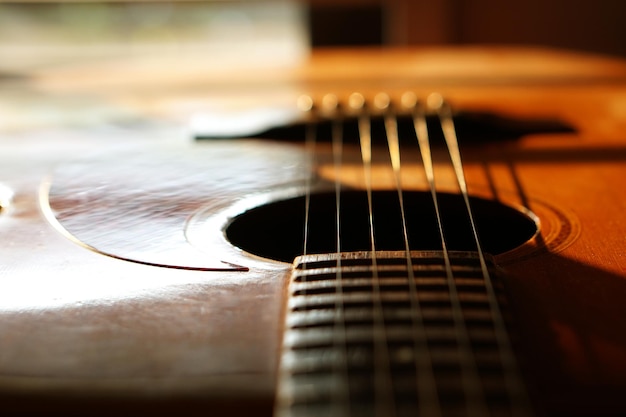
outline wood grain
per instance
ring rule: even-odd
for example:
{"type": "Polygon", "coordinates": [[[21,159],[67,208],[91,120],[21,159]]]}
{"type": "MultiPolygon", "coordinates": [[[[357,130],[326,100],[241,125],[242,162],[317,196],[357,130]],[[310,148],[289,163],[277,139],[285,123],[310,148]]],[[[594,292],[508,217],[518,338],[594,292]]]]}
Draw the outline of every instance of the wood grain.
{"type": "MultiPolygon", "coordinates": [[[[570,133],[528,135],[518,140],[474,145],[464,150],[470,193],[525,207],[538,215],[544,239],[501,258],[520,335],[520,353],[531,391],[546,415],[623,415],[626,411],[622,397],[626,386],[626,255],[626,191],[622,183],[626,173],[626,63],[615,59],[533,49],[483,48],[438,49],[317,50],[305,61],[263,71],[214,69],[206,58],[192,56],[154,71],[127,71],[139,62],[119,60],[95,65],[86,63],[41,70],[24,88],[35,88],[60,104],[69,97],[89,97],[89,106],[118,108],[149,124],[123,131],[126,139],[94,122],[92,130],[47,122],[27,131],[2,133],[0,181],[15,192],[11,205],[0,213],[3,248],[0,257],[0,395],[6,415],[162,415],[183,411],[188,414],[271,415],[280,331],[283,285],[291,266],[249,255],[227,245],[218,226],[214,243],[226,245],[220,252],[205,249],[207,256],[249,267],[249,272],[206,272],[149,266],[106,257],[67,240],[40,214],[39,185],[80,157],[117,148],[150,155],[157,143],[193,150],[176,129],[194,111],[233,112],[267,106],[285,109],[303,92],[318,97],[330,91],[345,97],[356,89],[369,96],[383,89],[395,96],[410,89],[422,96],[435,90],[445,94],[456,109],[491,112],[525,121],[546,118],[561,121],[574,128],[570,133]]],[[[246,170],[258,155],[243,149],[232,161],[233,179],[252,174],[246,170]]],[[[237,196],[206,195],[206,204],[219,212],[256,192],[237,196]]],[[[258,191],[270,193],[280,187],[271,181],[256,185],[258,191]]],[[[412,188],[424,187],[423,179],[416,178],[412,188]]],[[[443,175],[442,187],[454,188],[443,175]]],[[[25,93],[35,106],[38,98],[25,93]]]]}

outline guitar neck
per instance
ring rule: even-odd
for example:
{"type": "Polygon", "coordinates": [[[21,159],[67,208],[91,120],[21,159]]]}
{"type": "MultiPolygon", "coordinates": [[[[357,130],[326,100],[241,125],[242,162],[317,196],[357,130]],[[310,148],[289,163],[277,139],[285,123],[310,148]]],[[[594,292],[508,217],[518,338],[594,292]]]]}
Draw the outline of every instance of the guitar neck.
{"type": "MultiPolygon", "coordinates": [[[[446,268],[442,252],[412,252],[410,258],[402,251],[370,253],[366,252],[303,256],[297,259],[289,282],[282,355],[279,374],[277,416],[334,415],[340,416],[491,415],[527,415],[528,403],[508,340],[504,344],[496,321],[501,312],[493,310],[477,255],[468,251],[450,254],[450,269],[446,268]],[[454,278],[450,283],[448,271],[454,278]]],[[[501,280],[495,280],[500,307],[504,307],[501,280]]]]}

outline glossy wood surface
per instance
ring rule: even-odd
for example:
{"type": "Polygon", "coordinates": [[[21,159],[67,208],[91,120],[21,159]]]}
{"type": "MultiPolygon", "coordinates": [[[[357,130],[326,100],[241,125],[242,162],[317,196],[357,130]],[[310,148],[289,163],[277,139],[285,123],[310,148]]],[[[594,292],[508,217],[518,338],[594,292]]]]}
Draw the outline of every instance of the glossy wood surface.
{"type": "MultiPolygon", "coordinates": [[[[207,226],[216,236],[195,239],[189,229],[194,219],[215,218],[218,223],[261,192],[280,192],[286,185],[275,181],[301,172],[302,147],[296,143],[261,143],[261,147],[276,146],[282,153],[254,151],[259,145],[255,140],[191,143],[177,128],[194,112],[211,110],[221,114],[239,114],[262,108],[291,109],[301,92],[317,97],[331,91],[343,98],[357,89],[369,97],[382,90],[396,97],[408,89],[423,97],[434,90],[446,95],[456,110],[490,112],[517,120],[555,119],[573,128],[571,132],[532,134],[518,140],[472,145],[463,150],[470,193],[529,209],[539,217],[542,237],[500,258],[520,336],[520,354],[531,392],[546,415],[624,415],[626,384],[626,186],[626,63],[609,58],[532,49],[448,49],[315,51],[308,60],[272,68],[225,70],[196,55],[156,69],[135,59],[60,66],[35,72],[28,80],[1,87],[36,107],[42,101],[68,109],[68,100],[77,100],[104,118],[113,118],[111,109],[144,122],[127,126],[77,123],[75,119],[59,121],[37,119],[31,129],[25,123],[2,132],[0,182],[14,193],[0,214],[0,316],[0,398],[7,415],[168,415],[175,411],[191,415],[271,415],[280,332],[283,286],[291,265],[264,260],[232,248],[223,238],[220,225],[207,226]],[[87,158],[131,168],[130,161],[166,155],[172,150],[193,155],[207,153],[206,172],[200,173],[212,192],[192,205],[174,205],[185,212],[179,231],[213,263],[230,262],[249,270],[201,271],[151,266],[107,256],[68,240],[45,216],[49,209],[39,193],[44,183],[63,196],[69,172],[87,158]],[[233,157],[216,176],[211,170],[216,164],[212,147],[233,157]],[[262,165],[267,176],[246,171],[262,165]]],[[[418,189],[426,187],[417,165],[407,164],[407,186],[418,189]]],[[[437,166],[442,190],[455,190],[448,165],[437,166]]],[[[376,187],[391,186],[386,167],[381,165],[376,187]]],[[[333,171],[322,163],[318,174],[329,179],[333,171]]],[[[158,230],[158,221],[148,217],[147,230],[158,230]]],[[[345,182],[359,187],[359,178],[346,175],[345,182]]],[[[115,178],[103,176],[102,183],[111,187],[115,178]]],[[[124,226],[111,222],[110,231],[114,234],[124,226]]],[[[150,182],[139,167],[135,178],[150,182]]],[[[118,187],[134,193],[127,180],[118,187]]],[[[92,185],[85,179],[83,192],[92,185]]]]}

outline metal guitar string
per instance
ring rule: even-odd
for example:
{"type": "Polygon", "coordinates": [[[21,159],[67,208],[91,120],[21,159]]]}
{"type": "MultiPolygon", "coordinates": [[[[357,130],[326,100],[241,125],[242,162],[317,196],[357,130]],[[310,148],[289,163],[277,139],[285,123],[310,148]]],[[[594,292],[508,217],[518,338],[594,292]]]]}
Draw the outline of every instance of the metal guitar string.
{"type": "Polygon", "coordinates": [[[444,261],[454,324],[457,332],[458,351],[461,369],[461,381],[466,398],[466,409],[468,416],[474,416],[478,417],[487,415],[487,408],[475,359],[472,350],[468,330],[464,319],[454,275],[452,270],[448,248],[444,234],[435,181],[435,177],[425,112],[423,107],[415,98],[408,95],[403,96],[403,105],[412,110],[415,130],[420,150],[422,161],[434,206],[444,261]]]}
{"type": "Polygon", "coordinates": [[[398,129],[397,124],[397,116],[393,111],[389,96],[380,93],[374,100],[374,105],[385,113],[384,117],[385,127],[395,186],[398,196],[400,208],[408,281],[413,343],[413,355],[415,362],[416,381],[417,385],[418,408],[421,415],[437,417],[441,416],[442,412],[433,371],[430,350],[428,345],[421,306],[417,296],[417,291],[409,240],[404,203],[403,188],[401,178],[401,164],[398,129]]]}
{"type": "MultiPolygon", "coordinates": [[[[315,156],[316,141],[317,131],[315,121],[309,118],[305,126],[305,144],[306,154],[311,164],[309,171],[309,175],[306,175],[305,186],[305,207],[303,231],[304,236],[303,241],[303,255],[308,255],[308,240],[310,224],[310,213],[312,186],[312,176],[316,172],[317,160],[315,156]]],[[[297,107],[309,117],[314,110],[314,104],[311,96],[301,96],[298,100],[297,107]]],[[[305,263],[302,268],[307,268],[305,263]]]]}
{"type": "Polygon", "coordinates": [[[332,149],[335,181],[334,182],[336,209],[335,216],[336,238],[336,268],[335,287],[336,297],[334,314],[335,314],[333,338],[333,345],[339,349],[342,360],[338,361],[339,372],[343,380],[337,390],[335,397],[336,405],[340,411],[339,415],[350,416],[350,401],[349,397],[347,353],[343,298],[343,289],[341,259],[340,219],[341,213],[341,172],[343,153],[343,118],[340,114],[338,98],[333,95],[328,95],[323,98],[322,105],[322,111],[331,117],[332,123],[332,149]]]}
{"type": "MultiPolygon", "coordinates": [[[[413,93],[402,96],[403,111],[410,110],[415,131],[435,210],[442,248],[454,322],[456,328],[462,379],[461,383],[466,397],[466,411],[468,416],[481,416],[487,413],[487,405],[459,298],[442,224],[424,105],[419,102],[413,93]]],[[[408,276],[414,344],[414,351],[420,412],[425,415],[440,416],[442,412],[430,358],[423,319],[418,298],[409,245],[401,178],[400,153],[397,123],[397,114],[387,95],[379,95],[374,100],[374,106],[384,113],[385,128],[393,173],[401,211],[408,276]]],[[[452,115],[450,108],[439,95],[431,95],[428,101],[429,109],[438,115],[459,188],[463,198],[475,242],[491,310],[506,386],[511,402],[512,415],[523,416],[529,415],[530,406],[520,379],[517,376],[517,366],[513,357],[505,326],[479,240],[471,208],[452,115]]],[[[323,98],[320,114],[331,121],[332,148],[336,207],[335,219],[336,235],[336,271],[335,288],[336,292],[333,345],[338,349],[340,359],[335,366],[337,373],[344,380],[335,393],[334,400],[340,415],[350,416],[346,335],[344,316],[341,258],[341,174],[343,154],[343,126],[345,113],[336,96],[328,95],[323,98]]],[[[368,202],[374,305],[374,332],[384,330],[384,322],[374,234],[371,165],[372,158],[371,135],[371,115],[361,94],[356,94],[350,97],[349,104],[353,112],[357,110],[360,144],[368,202]]],[[[394,416],[396,412],[391,388],[390,360],[386,336],[381,344],[375,337],[375,357],[376,415],[394,416]]],[[[311,191],[311,184],[307,182],[305,204],[305,255],[307,248],[311,191]]],[[[310,123],[306,134],[307,150],[314,158],[316,134],[314,123],[310,123]]],[[[307,111],[313,111],[313,103],[310,99],[307,111]]]]}
{"type": "Polygon", "coordinates": [[[530,415],[530,402],[518,376],[517,364],[512,352],[505,325],[500,309],[478,235],[472,210],[470,205],[468,192],[451,108],[439,94],[433,94],[428,99],[429,107],[436,111],[439,118],[444,137],[455,173],[458,185],[463,198],[468,215],[473,236],[476,246],[493,321],[500,359],[503,367],[505,383],[509,396],[514,403],[511,408],[513,415],[520,416],[530,415]]]}
{"type": "Polygon", "coordinates": [[[358,112],[358,127],[368,206],[368,215],[372,270],[372,284],[374,311],[373,320],[374,324],[373,329],[374,355],[375,366],[374,370],[375,398],[375,416],[393,417],[397,414],[392,385],[389,353],[387,343],[387,331],[384,320],[380,284],[380,280],[377,261],[373,213],[371,167],[372,160],[371,139],[371,122],[370,115],[363,96],[355,92],[350,98],[349,102],[351,109],[358,112]],[[378,338],[379,333],[383,336],[378,338]]]}
{"type": "MultiPolygon", "coordinates": [[[[312,192],[312,177],[316,171],[317,163],[317,159],[315,155],[317,132],[315,120],[311,117],[315,110],[313,99],[309,96],[304,95],[298,98],[298,108],[306,115],[307,119],[305,125],[305,152],[311,165],[309,172],[305,180],[305,205],[304,209],[303,242],[303,256],[308,255],[308,241],[310,226],[311,198],[312,192]]],[[[305,270],[307,264],[303,262],[302,266],[305,270]]],[[[306,294],[306,287],[304,291],[306,294]]]]}

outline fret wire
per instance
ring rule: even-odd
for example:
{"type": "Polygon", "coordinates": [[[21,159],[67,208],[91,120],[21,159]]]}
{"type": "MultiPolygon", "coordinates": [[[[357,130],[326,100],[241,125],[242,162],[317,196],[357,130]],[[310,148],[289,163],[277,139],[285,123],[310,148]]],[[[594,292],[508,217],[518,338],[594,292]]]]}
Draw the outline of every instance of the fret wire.
{"type": "Polygon", "coordinates": [[[426,337],[426,331],[421,310],[421,306],[417,297],[417,291],[409,242],[401,176],[401,164],[398,129],[397,124],[397,116],[391,112],[387,112],[384,117],[386,134],[394,178],[400,209],[406,260],[411,315],[413,346],[414,344],[413,355],[415,360],[416,376],[419,415],[437,417],[442,415],[432,364],[431,356],[426,337]]]}
{"type": "Polygon", "coordinates": [[[504,321],[499,306],[493,285],[478,235],[473,214],[469,200],[469,196],[460,153],[453,117],[450,107],[443,100],[441,96],[435,95],[433,107],[436,109],[459,187],[468,213],[473,236],[476,246],[494,324],[497,345],[504,373],[505,384],[511,400],[516,402],[512,406],[512,413],[516,416],[525,416],[530,415],[530,403],[520,379],[516,361],[513,355],[504,321]]]}
{"type": "Polygon", "coordinates": [[[448,250],[444,233],[435,182],[435,177],[425,113],[422,105],[415,105],[413,115],[413,121],[425,171],[434,206],[443,254],[452,310],[453,320],[457,333],[458,351],[461,369],[461,380],[466,398],[466,407],[467,415],[478,417],[488,415],[483,391],[467,328],[465,323],[448,250]]]}
{"type": "Polygon", "coordinates": [[[341,169],[343,154],[343,121],[339,114],[335,100],[334,107],[330,109],[334,116],[332,119],[332,147],[335,182],[336,218],[335,216],[336,238],[336,260],[337,270],[335,280],[335,290],[336,292],[333,346],[339,350],[342,360],[338,365],[341,369],[338,370],[343,380],[338,388],[334,399],[339,410],[339,415],[344,416],[350,416],[350,408],[348,368],[347,359],[346,335],[344,315],[341,261],[340,214],[341,216],[341,169]]]}
{"type": "Polygon", "coordinates": [[[358,121],[360,144],[364,173],[368,207],[368,216],[370,236],[372,271],[372,284],[374,309],[372,334],[374,345],[374,356],[375,366],[374,370],[375,396],[375,415],[382,417],[392,417],[396,416],[396,411],[391,374],[386,332],[383,312],[377,261],[373,215],[373,207],[371,171],[372,160],[371,143],[371,118],[363,100],[358,100],[354,106],[356,110],[360,110],[358,121]],[[378,331],[384,334],[383,338],[378,337],[378,331]]]}

